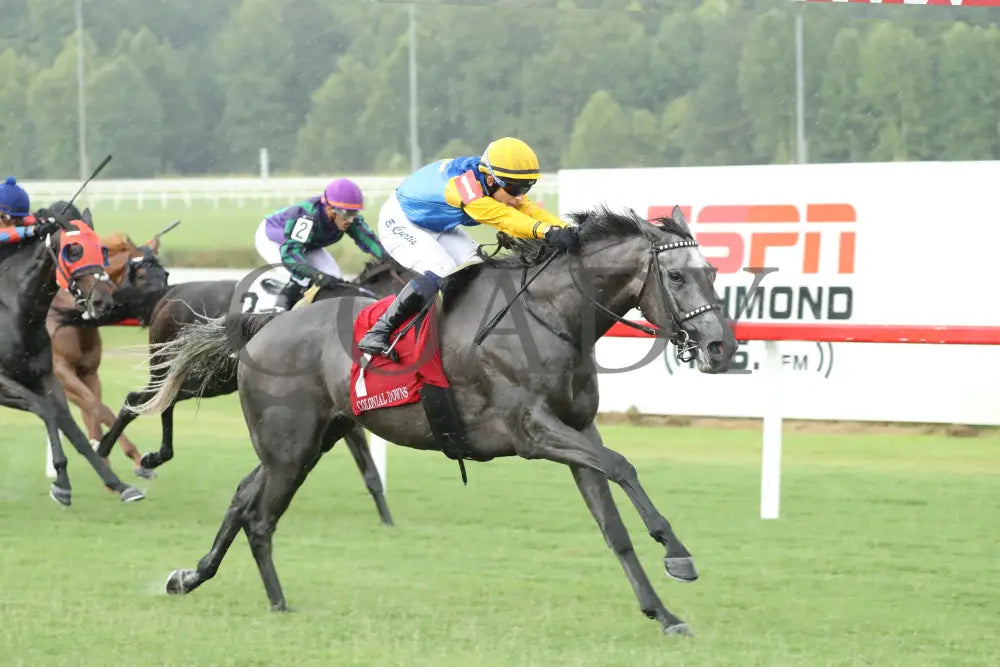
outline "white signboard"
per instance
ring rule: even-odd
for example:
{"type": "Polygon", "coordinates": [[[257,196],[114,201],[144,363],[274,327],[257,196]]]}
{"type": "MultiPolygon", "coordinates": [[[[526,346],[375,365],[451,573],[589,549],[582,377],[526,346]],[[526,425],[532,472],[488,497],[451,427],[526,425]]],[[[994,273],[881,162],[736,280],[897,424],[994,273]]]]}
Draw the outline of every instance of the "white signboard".
{"type": "MultiPolygon", "coordinates": [[[[668,215],[675,203],[683,208],[706,257],[720,269],[716,288],[730,317],[753,321],[865,324],[1000,326],[997,267],[1000,263],[1000,162],[901,163],[598,170],[564,170],[559,173],[561,215],[603,203],[614,209],[632,208],[644,217],[668,215]],[[746,267],[772,267],[778,270],[764,277],[758,299],[745,308],[752,276],[746,267]]],[[[1000,425],[1000,347],[980,346],[782,342],[783,363],[782,394],[785,417],[800,418],[987,424],[1000,425]]],[[[735,362],[750,374],[710,376],[676,363],[670,351],[635,371],[601,374],[601,410],[627,410],[631,405],[645,413],[760,417],[771,397],[758,389],[764,343],[742,344],[735,362]]],[[[597,357],[602,366],[623,368],[641,361],[652,342],[632,339],[604,339],[598,344],[597,357]]]]}

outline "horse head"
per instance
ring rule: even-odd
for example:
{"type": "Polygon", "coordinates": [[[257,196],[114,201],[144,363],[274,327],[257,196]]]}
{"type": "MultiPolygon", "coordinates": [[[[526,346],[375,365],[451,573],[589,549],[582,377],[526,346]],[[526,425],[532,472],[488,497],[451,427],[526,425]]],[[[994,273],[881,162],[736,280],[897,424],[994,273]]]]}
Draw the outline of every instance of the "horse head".
{"type": "Polygon", "coordinates": [[[56,201],[49,209],[40,211],[41,216],[54,218],[64,229],[49,238],[47,250],[55,255],[55,272],[58,285],[72,295],[77,305],[91,318],[98,318],[108,313],[113,305],[113,287],[105,270],[108,262],[107,253],[93,227],[92,215],[89,209],[80,212],[75,206],[56,201]]]}
{"type": "Polygon", "coordinates": [[[142,292],[162,290],[167,287],[169,274],[159,261],[155,248],[150,243],[138,247],[129,236],[121,233],[115,233],[102,240],[109,252],[110,258],[108,272],[113,282],[120,287],[130,287],[142,292]]]}
{"type": "Polygon", "coordinates": [[[639,296],[638,307],[645,317],[662,331],[669,332],[670,340],[676,345],[675,353],[682,362],[696,358],[699,371],[707,373],[727,372],[737,346],[733,332],[719,305],[720,300],[714,286],[717,270],[704,258],[681,210],[675,206],[669,218],[658,218],[647,223],[655,229],[655,236],[648,248],[648,268],[639,296]]]}
{"type": "MultiPolygon", "coordinates": [[[[716,271],[703,257],[680,209],[675,207],[670,217],[646,221],[631,210],[624,215],[602,208],[571,214],[579,230],[581,251],[570,256],[570,276],[576,289],[590,306],[602,314],[608,327],[616,321],[672,342],[678,359],[685,362],[697,358],[698,370],[707,373],[722,373],[728,370],[736,345],[732,330],[722,313],[714,286],[716,271]],[[624,314],[636,307],[653,326],[640,325],[625,319],[624,314]]],[[[554,251],[543,244],[518,239],[512,244],[516,254],[528,264],[538,264],[554,251]]]]}

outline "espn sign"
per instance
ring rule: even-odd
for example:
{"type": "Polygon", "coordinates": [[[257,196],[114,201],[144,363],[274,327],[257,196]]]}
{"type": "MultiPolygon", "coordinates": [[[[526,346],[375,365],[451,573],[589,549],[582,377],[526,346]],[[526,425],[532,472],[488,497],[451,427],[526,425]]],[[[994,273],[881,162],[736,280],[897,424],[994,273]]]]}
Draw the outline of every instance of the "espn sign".
{"type": "MultiPolygon", "coordinates": [[[[636,211],[640,217],[669,216],[673,204],[687,204],[686,214],[706,256],[721,269],[716,281],[717,294],[728,315],[745,321],[854,323],[868,325],[1000,326],[996,295],[996,252],[1000,245],[1000,216],[995,199],[1000,176],[1000,160],[803,164],[559,170],[559,214],[566,216],[601,205],[615,211],[636,211]],[[741,269],[771,267],[751,298],[754,275],[741,269]],[[940,280],[941,275],[961,276],[963,280],[940,280]]],[[[624,374],[599,374],[600,411],[635,409],[652,414],[758,417],[780,399],[786,418],[1000,424],[1000,372],[1000,346],[989,346],[780,342],[784,358],[781,394],[747,381],[754,375],[707,375],[665,364],[650,364],[624,374]]],[[[647,354],[650,341],[604,337],[596,345],[595,359],[604,368],[626,368],[647,354]]],[[[764,342],[743,343],[733,363],[752,371],[764,358],[764,342]]],[[[633,310],[628,319],[639,319],[643,313],[633,310]]]]}
{"type": "MultiPolygon", "coordinates": [[[[854,205],[843,203],[813,203],[805,205],[803,217],[800,207],[789,204],[743,205],[710,205],[698,208],[693,216],[691,206],[680,206],[686,218],[693,223],[693,231],[703,250],[705,257],[723,274],[737,273],[748,267],[767,267],[770,249],[797,247],[801,249],[801,274],[835,273],[840,274],[853,274],[855,269],[855,231],[842,229],[846,225],[852,226],[858,221],[854,205]],[[821,266],[822,248],[831,243],[836,244],[836,266],[821,266]],[[738,227],[741,231],[710,231],[714,225],[724,228],[738,227]],[[839,223],[836,230],[826,229],[832,223],[839,223]]],[[[649,205],[647,218],[669,217],[672,206],[649,205]]]]}

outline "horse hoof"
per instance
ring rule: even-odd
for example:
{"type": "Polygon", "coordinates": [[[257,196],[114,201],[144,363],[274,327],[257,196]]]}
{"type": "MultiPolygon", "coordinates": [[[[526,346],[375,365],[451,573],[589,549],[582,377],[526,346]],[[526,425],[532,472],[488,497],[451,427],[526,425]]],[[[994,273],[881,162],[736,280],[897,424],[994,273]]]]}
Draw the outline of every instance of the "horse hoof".
{"type": "Polygon", "coordinates": [[[677,558],[665,557],[664,562],[666,574],[672,578],[682,582],[689,583],[697,580],[698,576],[697,572],[693,564],[693,560],[690,556],[677,558]]]}
{"type": "Polygon", "coordinates": [[[67,507],[71,505],[71,489],[65,489],[54,484],[50,484],[49,494],[51,498],[61,505],[67,507]]]}
{"type": "Polygon", "coordinates": [[[145,497],[144,493],[136,487],[126,486],[124,490],[122,490],[119,497],[120,497],[121,502],[126,503],[138,501],[144,499],[145,497]]]}
{"type": "Polygon", "coordinates": [[[677,624],[664,628],[663,633],[666,635],[676,635],[688,637],[695,637],[694,633],[686,623],[681,622],[677,624]]]}
{"type": "Polygon", "coordinates": [[[283,600],[278,603],[272,604],[271,609],[272,612],[286,612],[290,611],[287,606],[285,601],[283,600]]]}
{"type": "Polygon", "coordinates": [[[142,455],[139,463],[140,467],[145,469],[150,470],[157,467],[159,463],[156,459],[156,452],[149,452],[142,455]]]}
{"type": "Polygon", "coordinates": [[[172,572],[167,579],[165,586],[166,593],[169,595],[181,595],[186,594],[188,590],[184,582],[185,578],[195,575],[195,571],[188,569],[179,569],[172,572]]]}
{"type": "Polygon", "coordinates": [[[145,479],[156,479],[156,474],[154,470],[138,465],[134,471],[136,476],[145,479]]]}

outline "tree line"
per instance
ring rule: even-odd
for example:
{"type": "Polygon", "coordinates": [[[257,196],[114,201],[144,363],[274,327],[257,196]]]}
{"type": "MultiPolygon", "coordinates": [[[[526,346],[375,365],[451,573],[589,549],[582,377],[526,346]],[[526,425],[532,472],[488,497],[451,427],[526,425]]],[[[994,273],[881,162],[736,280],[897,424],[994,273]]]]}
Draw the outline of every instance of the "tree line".
{"type": "MultiPolygon", "coordinates": [[[[415,3],[419,146],[422,159],[479,153],[490,139],[508,134],[524,138],[536,148],[545,171],[566,168],[788,163],[796,160],[795,14],[803,12],[805,128],[809,162],[1000,159],[1000,15],[996,9],[787,2],[783,0],[420,0],[415,3]]],[[[110,177],[149,177],[179,174],[256,173],[259,148],[268,148],[272,174],[404,172],[409,168],[409,9],[400,0],[176,0],[138,3],[133,0],[83,0],[86,133],[92,164],[111,151],[110,177]]],[[[27,179],[77,176],[77,48],[73,4],[64,0],[12,0],[0,28],[0,140],[5,171],[27,179]]]]}

